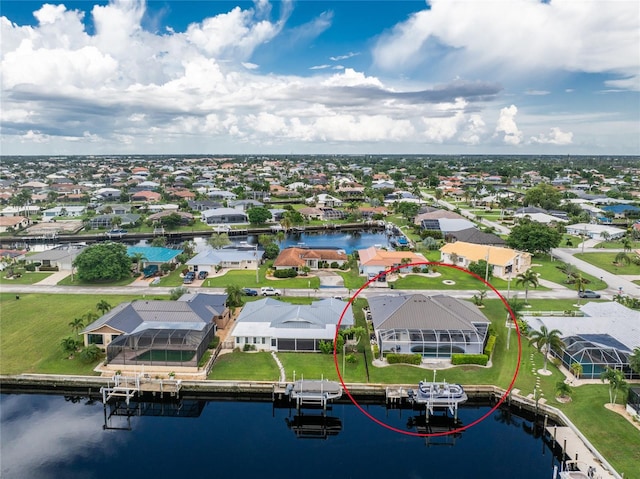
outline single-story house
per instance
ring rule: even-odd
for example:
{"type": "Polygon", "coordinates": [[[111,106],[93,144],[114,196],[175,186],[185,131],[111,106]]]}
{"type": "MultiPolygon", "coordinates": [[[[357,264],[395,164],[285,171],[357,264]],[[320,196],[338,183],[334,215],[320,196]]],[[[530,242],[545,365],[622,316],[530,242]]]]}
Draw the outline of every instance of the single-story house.
{"type": "Polygon", "coordinates": [[[274,262],[274,267],[276,270],[281,269],[293,269],[297,271],[306,266],[313,270],[317,270],[320,263],[324,262],[328,264],[335,263],[341,266],[348,261],[348,256],[344,250],[328,249],[311,249],[294,247],[290,247],[282,250],[274,262]]]}
{"type": "MultiPolygon", "coordinates": [[[[364,275],[368,278],[372,278],[387,270],[398,267],[404,263],[421,263],[428,262],[423,255],[409,251],[388,251],[373,246],[358,251],[359,274],[364,275]]],[[[403,268],[398,271],[407,272],[411,268],[403,268]]]]}
{"type": "Polygon", "coordinates": [[[582,365],[581,379],[599,379],[601,374],[608,367],[622,371],[627,379],[640,379],[640,374],[633,372],[629,365],[629,357],[636,348],[640,347],[640,313],[617,302],[589,302],[580,307],[584,317],[545,316],[529,317],[525,314],[523,318],[532,329],[539,330],[543,324],[549,330],[558,329],[561,333],[561,337],[565,345],[560,351],[552,350],[551,354],[561,360],[564,366],[569,370],[574,362],[582,365]]]}
{"type": "Polygon", "coordinates": [[[307,204],[314,205],[319,208],[330,208],[339,207],[343,205],[343,201],[326,193],[322,193],[314,197],[308,198],[306,201],[307,204]]]}
{"type": "Polygon", "coordinates": [[[153,222],[154,221],[158,221],[162,222],[163,218],[176,214],[180,217],[180,225],[189,225],[194,221],[194,217],[191,213],[173,210],[160,211],[160,212],[149,215],[148,220],[153,222]]]}
{"type": "Polygon", "coordinates": [[[31,222],[29,218],[21,216],[0,216],[0,233],[4,233],[11,229],[15,231],[25,228],[31,224],[31,222]]]}
{"type": "Polygon", "coordinates": [[[483,260],[488,262],[492,272],[493,277],[501,278],[506,280],[531,268],[531,257],[530,253],[519,251],[504,247],[476,244],[459,241],[446,244],[440,248],[442,263],[451,264],[465,268],[468,268],[471,263],[483,260]]]}
{"type": "Polygon", "coordinates": [[[107,214],[122,215],[130,213],[132,208],[130,204],[105,204],[107,205],[102,205],[97,208],[96,212],[100,214],[107,214]]]}
{"type": "Polygon", "coordinates": [[[119,199],[121,195],[121,190],[115,188],[105,187],[97,190],[96,190],[94,194],[99,197],[105,199],[119,199]]]}
{"type": "Polygon", "coordinates": [[[620,238],[624,236],[626,232],[624,229],[618,228],[612,226],[597,224],[578,223],[566,226],[566,233],[571,235],[582,236],[587,236],[592,239],[599,240],[604,240],[608,239],[612,240],[620,238]]]}
{"type": "Polygon", "coordinates": [[[60,271],[71,271],[73,262],[77,256],[85,247],[84,245],[67,244],[46,251],[37,253],[26,258],[29,263],[41,263],[41,266],[37,269],[45,268],[44,270],[56,268],[60,271]]]}
{"type": "Polygon", "coordinates": [[[445,234],[445,240],[448,242],[462,241],[464,242],[482,245],[502,246],[506,246],[506,241],[496,234],[484,232],[474,227],[445,234]]]}
{"type": "Polygon", "coordinates": [[[52,208],[47,209],[42,212],[43,216],[43,221],[50,221],[56,217],[79,217],[86,213],[86,206],[57,206],[52,208]]]}
{"type": "Polygon", "coordinates": [[[145,190],[144,190],[133,193],[131,196],[131,201],[144,202],[159,202],[161,199],[161,194],[156,192],[145,190]]]}
{"type": "Polygon", "coordinates": [[[266,298],[245,304],[237,319],[231,334],[236,346],[242,348],[246,345],[253,345],[256,350],[277,351],[320,351],[319,345],[321,341],[333,341],[336,333],[337,324],[344,312],[340,326],[342,330],[354,326],[354,321],[352,307],[348,302],[332,298],[315,301],[309,305],[298,305],[287,303],[271,298],[266,298]]]}
{"type": "Polygon", "coordinates": [[[210,274],[214,272],[217,267],[232,269],[247,269],[256,270],[259,266],[262,260],[264,254],[264,250],[234,248],[229,247],[218,249],[210,249],[201,252],[186,262],[186,264],[192,271],[196,272],[205,271],[210,274]]]}
{"type": "Polygon", "coordinates": [[[427,296],[423,294],[405,294],[403,295],[382,295],[369,298],[370,317],[373,324],[381,358],[387,353],[413,354],[418,353],[427,358],[450,358],[452,354],[482,354],[490,322],[477,306],[470,302],[443,295],[427,296]]]}
{"type": "Polygon", "coordinates": [[[247,214],[240,210],[233,208],[215,208],[201,212],[201,217],[204,222],[210,225],[221,224],[237,224],[248,223],[248,218],[247,214]]]}
{"type": "Polygon", "coordinates": [[[153,265],[159,266],[165,263],[171,264],[173,263],[177,263],[177,256],[181,254],[184,251],[180,249],[174,249],[162,247],[130,246],[127,249],[127,255],[132,258],[133,258],[139,253],[143,255],[141,268],[153,265]]]}
{"type": "Polygon", "coordinates": [[[230,315],[226,304],[227,294],[184,294],[178,301],[152,300],[139,300],[121,303],[82,330],[85,346],[94,344],[107,351],[107,364],[139,366],[143,365],[196,367],[215,335],[218,322],[227,325],[230,315]]]}
{"type": "Polygon", "coordinates": [[[200,200],[196,201],[188,201],[188,205],[190,209],[197,211],[205,211],[211,209],[221,208],[223,206],[221,202],[217,201],[209,200],[200,200]]]}
{"type": "Polygon", "coordinates": [[[113,225],[113,218],[118,217],[121,221],[120,226],[126,226],[135,224],[140,218],[140,215],[136,214],[126,213],[121,214],[107,214],[96,216],[90,219],[89,223],[90,229],[105,228],[111,228],[113,225]]]}

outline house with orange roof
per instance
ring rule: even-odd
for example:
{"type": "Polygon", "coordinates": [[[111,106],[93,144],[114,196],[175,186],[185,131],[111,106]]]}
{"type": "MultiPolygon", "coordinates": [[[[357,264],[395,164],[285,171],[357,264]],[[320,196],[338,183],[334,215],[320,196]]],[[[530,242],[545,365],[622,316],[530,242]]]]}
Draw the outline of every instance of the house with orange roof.
{"type": "MultiPolygon", "coordinates": [[[[428,262],[423,255],[409,251],[388,251],[371,246],[371,247],[364,249],[358,251],[359,258],[358,262],[359,266],[359,274],[364,275],[368,278],[372,278],[387,270],[399,267],[403,264],[421,263],[428,262]]],[[[402,268],[397,271],[404,272],[408,272],[410,268],[402,268]]]]}
{"type": "Polygon", "coordinates": [[[492,271],[492,276],[506,280],[528,270],[531,266],[531,254],[504,247],[478,244],[456,241],[457,242],[445,244],[440,250],[442,263],[451,264],[465,268],[468,268],[470,264],[482,260],[487,261],[492,271]]]}
{"type": "Polygon", "coordinates": [[[10,230],[15,231],[25,228],[30,225],[31,222],[29,218],[21,216],[0,216],[0,233],[4,233],[10,230]]]}
{"type": "Polygon", "coordinates": [[[156,202],[160,201],[161,197],[160,193],[153,192],[146,190],[144,191],[140,191],[132,194],[131,199],[133,201],[152,202],[156,202]]]}
{"type": "Polygon", "coordinates": [[[274,267],[276,270],[281,269],[293,269],[297,271],[308,266],[311,270],[318,270],[323,262],[329,264],[335,263],[340,267],[348,261],[348,256],[344,250],[324,249],[311,249],[294,247],[290,247],[282,250],[274,262],[274,267]]]}

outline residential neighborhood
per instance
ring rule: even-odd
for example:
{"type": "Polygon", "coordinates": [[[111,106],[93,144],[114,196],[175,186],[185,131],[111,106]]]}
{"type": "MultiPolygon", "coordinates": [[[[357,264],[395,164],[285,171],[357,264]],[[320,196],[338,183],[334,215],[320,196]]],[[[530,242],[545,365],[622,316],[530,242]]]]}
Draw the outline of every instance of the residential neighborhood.
{"type": "Polygon", "coordinates": [[[539,378],[564,382],[578,395],[581,385],[602,384],[607,374],[618,374],[626,384],[640,381],[636,367],[640,349],[640,171],[639,162],[623,158],[617,162],[575,158],[571,170],[559,159],[447,158],[356,158],[303,156],[282,157],[138,157],[8,158],[0,172],[0,228],[3,310],[27,305],[40,292],[69,298],[70,304],[92,297],[99,313],[51,311],[53,319],[71,327],[70,332],[47,343],[63,369],[82,369],[98,376],[135,375],[143,369],[147,377],[210,381],[228,377],[241,363],[248,367],[268,353],[280,380],[312,363],[330,377],[337,372],[328,358],[333,352],[356,382],[374,382],[389,367],[417,368],[404,378],[436,371],[473,382],[473,367],[492,373],[520,348],[527,350],[527,385],[539,378]]]}

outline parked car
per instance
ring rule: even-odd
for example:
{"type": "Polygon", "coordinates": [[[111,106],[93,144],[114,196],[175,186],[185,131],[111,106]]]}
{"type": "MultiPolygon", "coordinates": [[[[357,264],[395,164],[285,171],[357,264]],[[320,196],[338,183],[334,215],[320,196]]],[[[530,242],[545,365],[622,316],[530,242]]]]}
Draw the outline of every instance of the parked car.
{"type": "Polygon", "coordinates": [[[254,289],[248,288],[242,288],[242,293],[247,296],[258,296],[258,291],[254,289]]]}
{"type": "Polygon", "coordinates": [[[601,295],[591,290],[583,290],[578,293],[580,298],[594,298],[596,299],[601,297],[601,295]]]}
{"type": "Polygon", "coordinates": [[[195,278],[196,277],[194,272],[189,271],[189,272],[186,273],[183,279],[183,284],[192,284],[195,278]]]}
{"type": "Polygon", "coordinates": [[[283,292],[279,289],[275,289],[271,287],[262,287],[261,290],[261,294],[264,296],[281,296],[283,292]]]}
{"type": "Polygon", "coordinates": [[[128,231],[124,229],[112,229],[105,233],[107,237],[112,238],[121,238],[126,235],[127,235],[128,231]]]}
{"type": "Polygon", "coordinates": [[[203,280],[207,278],[208,274],[208,272],[206,271],[200,271],[198,274],[198,278],[199,280],[203,280]]]}

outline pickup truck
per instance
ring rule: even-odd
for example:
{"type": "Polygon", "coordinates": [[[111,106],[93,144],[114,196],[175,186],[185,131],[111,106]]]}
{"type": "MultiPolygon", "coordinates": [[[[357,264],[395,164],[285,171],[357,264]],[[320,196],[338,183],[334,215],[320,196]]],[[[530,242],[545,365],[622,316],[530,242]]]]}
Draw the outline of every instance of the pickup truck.
{"type": "Polygon", "coordinates": [[[261,294],[264,296],[281,296],[283,292],[279,289],[275,289],[271,287],[262,287],[261,290],[261,294]]]}

